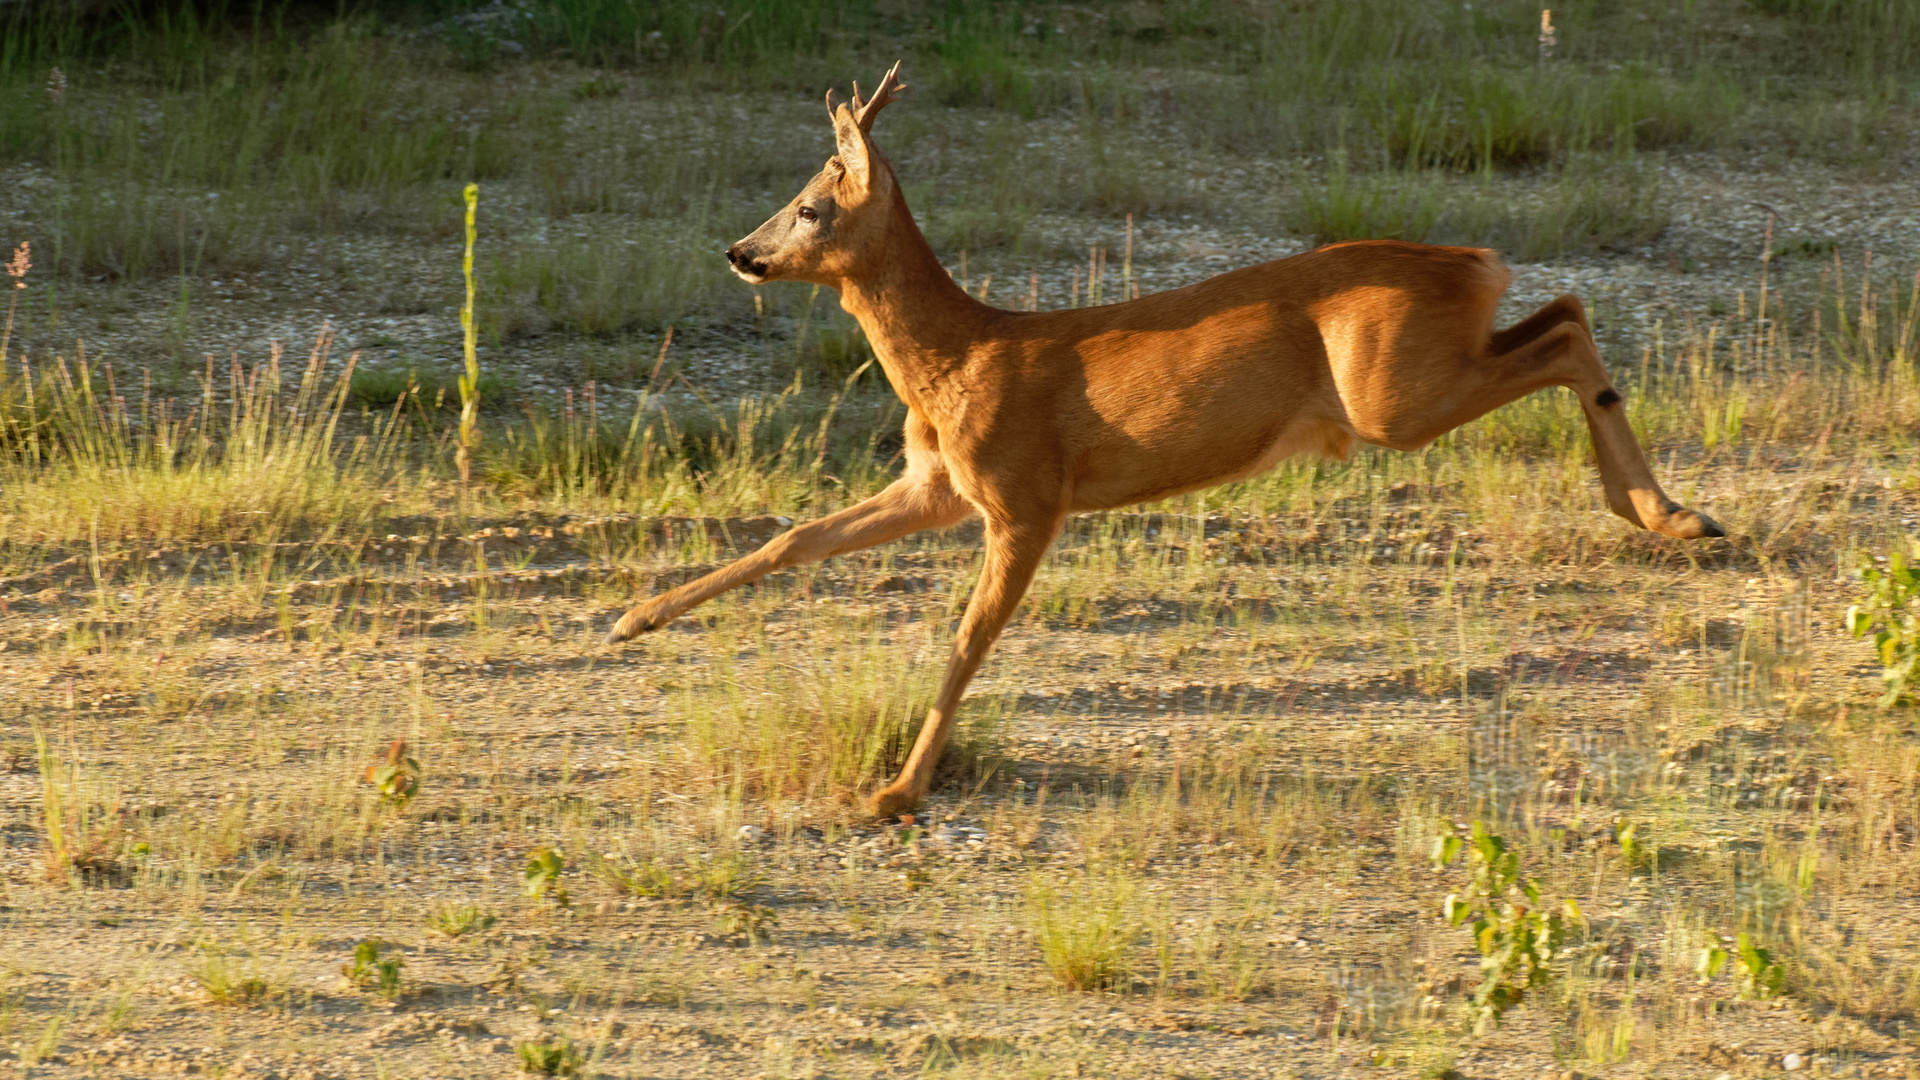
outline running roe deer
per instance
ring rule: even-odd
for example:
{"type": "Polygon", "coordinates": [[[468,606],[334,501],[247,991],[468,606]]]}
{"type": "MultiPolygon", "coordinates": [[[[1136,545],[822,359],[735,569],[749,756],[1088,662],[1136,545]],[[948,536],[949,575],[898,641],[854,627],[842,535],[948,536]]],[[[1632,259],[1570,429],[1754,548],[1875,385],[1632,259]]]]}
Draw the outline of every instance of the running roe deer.
{"type": "Polygon", "coordinates": [[[1014,611],[1067,515],[1141,503],[1252,476],[1299,452],[1345,457],[1354,440],[1410,451],[1508,402],[1548,386],[1567,386],[1580,397],[1609,508],[1636,525],[1684,540],[1725,535],[1710,518],[1671,502],[1654,479],[1599,357],[1579,300],[1563,295],[1510,328],[1494,331],[1491,320],[1510,275],[1493,251],[1384,241],[1353,241],[1230,272],[1186,287],[1106,306],[1036,313],[997,310],[965,293],[940,263],[913,221],[890,166],[869,138],[874,117],[902,91],[896,63],[869,99],[829,106],[838,152],[788,206],[726,252],[733,268],[748,283],[796,279],[834,288],[863,329],[891,385],[907,407],[905,475],[871,499],[786,532],[746,557],[632,608],[612,627],[610,642],[656,629],[701,602],[781,568],[873,546],[979,515],[985,519],[985,562],[934,703],[900,776],[868,799],[869,810],[885,816],[912,808],[924,797],[965,688],[1014,611]]]}

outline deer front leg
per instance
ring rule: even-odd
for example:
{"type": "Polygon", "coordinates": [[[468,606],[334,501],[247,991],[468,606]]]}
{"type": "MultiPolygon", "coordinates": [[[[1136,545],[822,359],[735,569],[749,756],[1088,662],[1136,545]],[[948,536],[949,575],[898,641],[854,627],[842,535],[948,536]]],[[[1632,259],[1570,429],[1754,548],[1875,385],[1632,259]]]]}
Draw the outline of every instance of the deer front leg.
{"type": "Polygon", "coordinates": [[[778,536],[757,551],[697,579],[631,608],[617,622],[605,639],[612,644],[658,628],[693,607],[717,595],[779,569],[881,544],[919,531],[950,526],[969,516],[973,508],[953,491],[944,473],[909,474],[872,498],[824,518],[798,526],[778,536]]]}
{"type": "Polygon", "coordinates": [[[980,581],[969,601],[940,689],[899,777],[868,798],[869,812],[882,817],[903,813],[918,805],[928,793],[938,760],[951,731],[967,685],[1024,596],[1039,565],[1064,521],[1064,512],[1056,510],[1025,522],[1004,522],[989,518],[986,531],[986,548],[980,581]]]}

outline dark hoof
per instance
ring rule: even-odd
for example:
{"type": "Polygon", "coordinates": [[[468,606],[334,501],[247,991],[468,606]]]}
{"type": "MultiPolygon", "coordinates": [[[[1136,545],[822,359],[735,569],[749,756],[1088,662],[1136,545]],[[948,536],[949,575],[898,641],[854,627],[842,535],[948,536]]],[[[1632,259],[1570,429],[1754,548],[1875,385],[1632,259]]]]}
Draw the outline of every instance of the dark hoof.
{"type": "Polygon", "coordinates": [[[1697,511],[1683,510],[1668,519],[1673,528],[1672,535],[1685,539],[1723,538],[1727,535],[1724,529],[1710,517],[1697,511]]]}
{"type": "Polygon", "coordinates": [[[1678,539],[1691,540],[1707,538],[1722,538],[1727,535],[1724,529],[1705,514],[1674,505],[1661,517],[1650,522],[1645,526],[1652,530],[1678,539]]]}

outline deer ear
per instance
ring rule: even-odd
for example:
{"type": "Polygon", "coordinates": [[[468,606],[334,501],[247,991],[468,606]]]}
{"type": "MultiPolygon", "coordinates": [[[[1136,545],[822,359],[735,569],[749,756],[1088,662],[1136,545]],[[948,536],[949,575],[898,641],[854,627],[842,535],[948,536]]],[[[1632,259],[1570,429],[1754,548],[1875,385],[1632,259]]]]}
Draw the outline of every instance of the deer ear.
{"type": "Polygon", "coordinates": [[[867,136],[861,129],[851,109],[843,104],[834,110],[833,117],[838,154],[847,182],[862,193],[869,190],[872,184],[873,151],[867,136]]]}

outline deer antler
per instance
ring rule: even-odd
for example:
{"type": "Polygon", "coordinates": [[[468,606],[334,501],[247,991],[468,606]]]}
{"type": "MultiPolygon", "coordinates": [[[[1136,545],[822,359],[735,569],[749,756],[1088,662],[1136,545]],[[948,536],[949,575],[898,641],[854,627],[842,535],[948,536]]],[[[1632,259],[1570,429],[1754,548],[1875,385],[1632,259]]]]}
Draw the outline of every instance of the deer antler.
{"type": "Polygon", "coordinates": [[[882,108],[898,98],[899,92],[909,89],[906,85],[899,82],[897,76],[900,62],[896,61],[892,68],[887,72],[871,98],[863,101],[857,80],[853,85],[853,97],[851,103],[857,123],[863,132],[870,133],[874,118],[882,108]]]}

